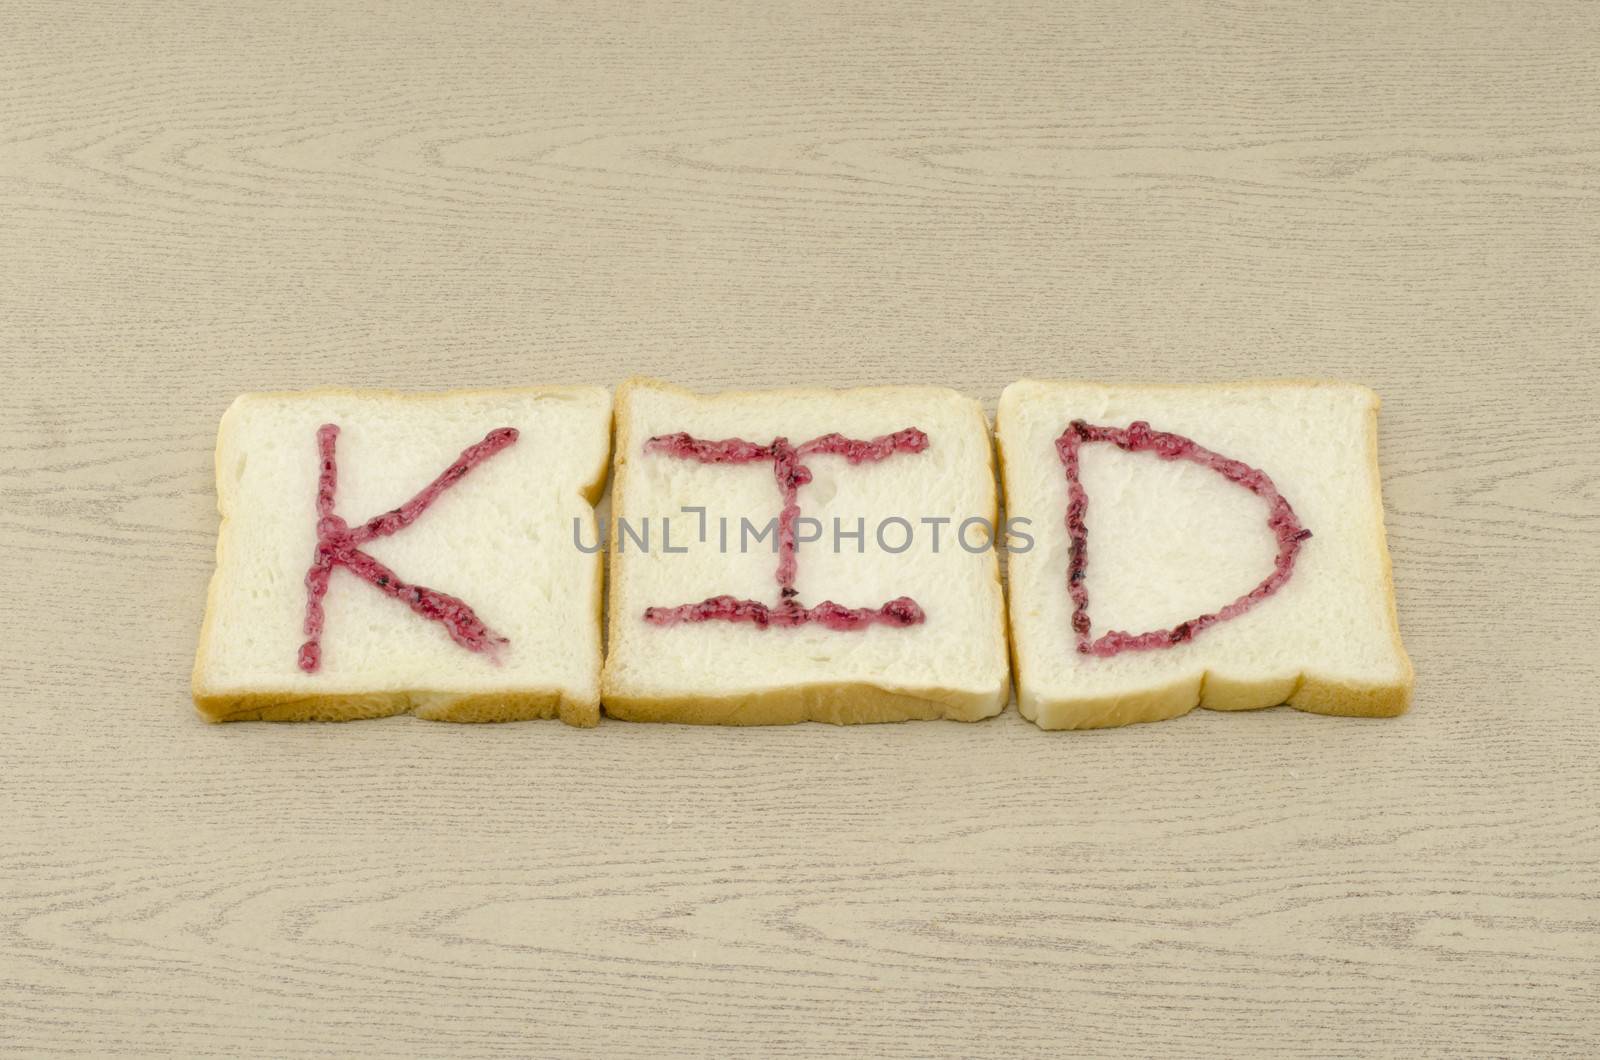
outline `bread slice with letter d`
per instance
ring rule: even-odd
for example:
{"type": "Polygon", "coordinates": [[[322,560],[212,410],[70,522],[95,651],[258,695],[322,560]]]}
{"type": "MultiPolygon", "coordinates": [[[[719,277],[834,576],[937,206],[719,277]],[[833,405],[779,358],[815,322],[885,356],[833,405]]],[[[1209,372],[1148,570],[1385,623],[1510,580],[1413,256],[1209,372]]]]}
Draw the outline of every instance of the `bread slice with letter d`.
{"type": "Polygon", "coordinates": [[[1128,386],[1022,381],[1005,388],[996,421],[1009,519],[1027,519],[1034,546],[1008,556],[1010,612],[1020,711],[1045,729],[1091,728],[1174,717],[1195,708],[1248,709],[1283,703],[1311,712],[1386,717],[1407,709],[1413,673],[1400,641],[1383,520],[1376,442],[1377,395],[1362,387],[1333,383],[1196,386],[1128,386]]]}

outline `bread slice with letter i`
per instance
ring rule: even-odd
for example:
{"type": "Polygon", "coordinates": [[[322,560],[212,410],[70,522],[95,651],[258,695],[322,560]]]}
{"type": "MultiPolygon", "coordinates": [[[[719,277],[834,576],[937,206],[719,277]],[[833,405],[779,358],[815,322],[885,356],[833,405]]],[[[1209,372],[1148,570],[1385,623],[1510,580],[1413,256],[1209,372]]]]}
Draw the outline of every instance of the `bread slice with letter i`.
{"type": "Polygon", "coordinates": [[[899,385],[853,390],[779,390],[702,396],[665,384],[636,380],[619,389],[608,618],[609,646],[602,684],[606,713],[625,719],[723,724],[848,723],[941,718],[975,720],[998,713],[1010,697],[1002,598],[995,547],[996,494],[987,421],[979,404],[949,389],[899,385]]]}

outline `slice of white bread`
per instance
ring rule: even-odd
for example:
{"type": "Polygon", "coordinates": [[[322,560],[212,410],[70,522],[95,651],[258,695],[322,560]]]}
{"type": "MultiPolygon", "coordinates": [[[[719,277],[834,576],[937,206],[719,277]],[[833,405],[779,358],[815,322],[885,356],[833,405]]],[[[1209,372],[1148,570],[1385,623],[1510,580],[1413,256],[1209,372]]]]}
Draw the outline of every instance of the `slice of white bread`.
{"type": "Polygon", "coordinates": [[[1362,387],[1333,383],[1284,383],[1207,386],[1106,386],[1084,383],[1019,381],[1003,391],[996,421],[1009,519],[1027,518],[1034,547],[1008,555],[1011,629],[1021,713],[1045,729],[1089,728],[1171,718],[1195,708],[1250,709],[1284,703],[1318,714],[1396,716],[1408,706],[1413,670],[1400,642],[1383,520],[1376,442],[1377,395],[1362,387]],[[1064,448],[1075,452],[1083,499],[1085,610],[1070,593],[1069,485],[1064,448]],[[1125,642],[1104,640],[1107,633],[1152,634],[1144,641],[1170,645],[1084,654],[1073,618],[1081,609],[1089,621],[1082,640],[1103,652],[1125,642]],[[1293,555],[1287,579],[1236,615],[1207,620],[1276,575],[1285,553],[1293,555]],[[1218,455],[1209,465],[1190,458],[1167,435],[1179,435],[1218,455]],[[1274,489],[1292,510],[1271,530],[1274,489]],[[1091,426],[1059,447],[1075,420],[1091,426]],[[1151,431],[1135,440],[1131,425],[1143,421],[1151,431]]]}
{"type": "Polygon", "coordinates": [[[848,723],[937,718],[974,720],[997,714],[1010,696],[998,558],[981,524],[969,524],[965,549],[955,539],[961,522],[976,518],[993,527],[997,508],[990,434],[981,406],[949,389],[911,386],[847,390],[786,390],[701,396],[665,384],[634,380],[618,390],[608,650],[602,685],[607,714],[625,719],[719,724],[848,723]],[[856,462],[836,452],[801,453],[811,479],[795,488],[795,504],[821,527],[795,525],[801,539],[821,529],[822,539],[797,546],[792,607],[874,609],[904,597],[920,608],[924,620],[908,625],[879,622],[841,631],[818,622],[683,621],[665,626],[646,620],[647,608],[668,609],[726,596],[781,609],[776,536],[741,538],[744,518],[759,532],[785,507],[774,458],[751,453],[743,463],[709,463],[647,446],[651,439],[682,434],[701,440],[741,439],[763,448],[782,438],[795,446],[833,434],[881,444],[876,456],[856,462]],[[865,530],[862,543],[842,536],[835,549],[834,519],[843,531],[865,530]],[[922,432],[926,445],[892,449],[912,432],[922,432]],[[935,550],[932,524],[923,519],[946,520],[935,550]],[[628,533],[650,532],[648,552],[628,533]],[[723,518],[730,529],[726,549],[720,539],[723,518]]]}
{"type": "Polygon", "coordinates": [[[336,391],[241,395],[224,414],[217,439],[216,480],[221,530],[193,677],[193,698],[201,714],[212,720],[343,720],[406,713],[439,720],[486,721],[557,717],[584,727],[598,722],[602,557],[574,544],[574,522],[587,546],[599,540],[593,505],[605,480],[612,406],[604,388],[555,387],[426,394],[336,391]],[[302,667],[301,654],[307,642],[308,576],[320,546],[319,501],[323,473],[321,428],[335,424],[332,513],[357,532],[380,515],[390,521],[358,546],[369,581],[347,563],[332,564],[324,571],[323,624],[314,672],[302,667]],[[426,508],[398,509],[437,480],[436,497],[426,508]],[[476,452],[474,466],[454,472],[467,452],[476,452]]]}

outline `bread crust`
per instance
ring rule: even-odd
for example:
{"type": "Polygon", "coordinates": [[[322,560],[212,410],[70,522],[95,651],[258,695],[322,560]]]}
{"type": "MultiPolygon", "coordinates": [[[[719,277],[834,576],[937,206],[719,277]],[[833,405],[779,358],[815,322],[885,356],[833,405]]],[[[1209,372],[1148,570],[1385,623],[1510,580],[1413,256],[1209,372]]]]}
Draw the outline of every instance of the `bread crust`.
{"type": "MultiPolygon", "coordinates": [[[[238,407],[245,399],[343,397],[426,402],[485,396],[553,397],[607,395],[604,388],[591,386],[544,386],[530,387],[460,389],[424,392],[328,387],[296,391],[251,392],[237,397],[221,417],[213,455],[214,483],[220,520],[216,549],[216,564],[208,586],[205,609],[191,679],[191,695],[197,711],[206,721],[351,721],[410,713],[431,720],[466,722],[512,721],[558,717],[577,728],[598,725],[599,696],[573,697],[566,688],[540,687],[502,691],[403,690],[377,693],[323,693],[309,696],[293,689],[253,689],[245,693],[214,690],[206,684],[207,650],[229,543],[229,495],[223,483],[221,451],[238,407]]],[[[603,561],[598,552],[591,557],[596,569],[591,607],[595,618],[591,626],[597,655],[601,649],[603,561]]],[[[610,466],[610,447],[579,489],[592,507],[603,492],[610,466]]]]}
{"type": "Polygon", "coordinates": [[[1391,558],[1387,546],[1381,499],[1381,474],[1377,453],[1377,417],[1382,397],[1366,386],[1331,380],[1271,380],[1197,384],[1111,384],[1087,381],[1021,379],[1004,388],[996,420],[995,436],[1006,493],[1011,493],[1015,462],[1009,468],[1004,439],[1005,393],[1027,385],[1068,385],[1108,389],[1179,390],[1183,391],[1281,387],[1329,387],[1364,392],[1368,400],[1368,459],[1371,491],[1380,501],[1372,531],[1380,559],[1390,638],[1403,669],[1400,681],[1381,685],[1358,684],[1304,670],[1291,678],[1249,682],[1202,670],[1159,686],[1124,695],[1074,698],[1037,696],[1030,692],[1024,659],[1016,652],[1013,635],[1013,671],[1018,691],[1019,713],[1042,728],[1056,730],[1103,728],[1179,717],[1198,707],[1215,710],[1251,710],[1285,704],[1305,712],[1348,717],[1395,717],[1410,708],[1415,672],[1400,637],[1391,558]]]}
{"type": "Polygon", "coordinates": [[[209,721],[352,721],[408,714],[429,720],[474,723],[558,718],[574,727],[595,727],[599,719],[598,699],[573,698],[560,689],[550,688],[497,692],[462,693],[405,691],[378,693],[330,693],[307,696],[297,692],[265,690],[239,694],[195,693],[196,708],[209,721]]]}
{"type": "MultiPolygon", "coordinates": [[[[636,377],[622,383],[614,400],[613,501],[607,533],[611,556],[608,574],[608,654],[601,678],[601,699],[605,713],[620,720],[736,725],[779,725],[810,721],[843,724],[939,719],[977,721],[1001,713],[1010,699],[1010,674],[1008,668],[996,690],[975,691],[925,686],[910,688],[876,684],[857,680],[812,683],[773,688],[756,688],[715,696],[656,694],[631,688],[615,671],[616,646],[625,636],[619,623],[618,534],[618,498],[626,493],[632,456],[637,450],[630,432],[632,396],[642,390],[706,399],[769,397],[774,394],[815,397],[920,391],[946,396],[959,392],[936,386],[878,386],[839,390],[824,388],[730,391],[708,396],[658,380],[636,377]]],[[[992,431],[980,405],[971,402],[989,445],[987,517],[998,527],[999,504],[992,431]]],[[[1005,601],[996,551],[990,550],[990,575],[1000,599],[1002,620],[996,632],[1004,657],[1006,653],[1005,601]]]]}
{"type": "Polygon", "coordinates": [[[606,716],[626,721],[741,726],[786,725],[809,721],[839,725],[930,720],[981,721],[997,714],[992,694],[948,692],[923,688],[901,691],[862,682],[841,682],[798,685],[717,696],[659,696],[602,691],[606,716]]]}

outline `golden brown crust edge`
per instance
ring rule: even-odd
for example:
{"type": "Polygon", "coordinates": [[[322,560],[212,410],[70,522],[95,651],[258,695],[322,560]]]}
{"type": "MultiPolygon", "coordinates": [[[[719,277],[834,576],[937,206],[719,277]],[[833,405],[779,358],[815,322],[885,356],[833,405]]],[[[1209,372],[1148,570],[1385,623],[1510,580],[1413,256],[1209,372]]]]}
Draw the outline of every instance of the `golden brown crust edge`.
{"type": "Polygon", "coordinates": [[[1381,560],[1388,619],[1395,652],[1403,667],[1402,680],[1392,687],[1386,714],[1370,716],[1397,716],[1409,709],[1415,678],[1415,669],[1402,641],[1399,624],[1396,587],[1394,583],[1392,557],[1388,548],[1382,489],[1382,479],[1379,454],[1378,417],[1382,403],[1381,396],[1369,389],[1371,397],[1368,425],[1369,464],[1372,494],[1375,502],[1375,525],[1376,547],[1381,560]]]}
{"type": "Polygon", "coordinates": [[[214,722],[249,721],[350,721],[409,714],[428,720],[473,723],[559,718],[574,727],[594,727],[600,718],[598,700],[575,699],[562,689],[532,689],[508,692],[437,693],[410,691],[308,695],[288,690],[264,690],[245,693],[196,693],[196,708],[206,720],[214,722]]]}
{"type": "Polygon", "coordinates": [[[739,726],[764,726],[816,722],[840,725],[925,720],[981,721],[1002,712],[1007,698],[988,693],[963,693],[931,689],[896,691],[858,681],[784,687],[719,696],[638,695],[611,689],[603,695],[606,716],[626,721],[739,726]]]}
{"type": "MultiPolygon", "coordinates": [[[[339,395],[427,401],[488,394],[547,395],[604,393],[604,388],[587,386],[542,386],[418,392],[330,387],[298,391],[252,392],[238,395],[221,417],[213,455],[213,473],[219,519],[215,566],[208,584],[205,609],[191,676],[191,696],[198,714],[207,721],[342,721],[375,718],[411,713],[430,720],[465,722],[507,721],[557,718],[575,727],[593,727],[599,723],[599,697],[573,698],[568,690],[541,688],[504,692],[447,693],[402,691],[397,692],[306,695],[292,690],[262,690],[245,693],[220,693],[209,690],[204,681],[206,651],[229,533],[231,487],[224,480],[220,456],[234,411],[245,398],[278,397],[309,397],[339,395]]],[[[603,491],[610,467],[610,445],[579,491],[592,508],[603,491]]],[[[601,658],[602,584],[604,576],[603,559],[597,552],[593,558],[597,573],[592,599],[594,647],[601,658]]],[[[608,401],[608,442],[615,415],[614,403],[608,401]]]]}
{"type": "MultiPolygon", "coordinates": [[[[904,391],[907,387],[891,386],[835,390],[819,388],[724,392],[708,396],[653,379],[633,378],[619,386],[614,402],[613,497],[608,535],[612,550],[608,575],[609,641],[611,649],[602,672],[601,699],[606,715],[620,720],[735,725],[778,725],[812,721],[835,724],[849,724],[942,719],[974,722],[1003,712],[1011,694],[1010,669],[1006,665],[998,690],[973,692],[937,688],[893,689],[861,682],[826,683],[757,690],[722,696],[687,696],[640,694],[630,691],[616,676],[611,665],[620,640],[616,540],[619,505],[616,499],[625,492],[632,446],[629,414],[633,391],[654,390],[704,399],[769,395],[776,392],[830,397],[846,393],[904,391]]],[[[964,397],[971,405],[989,444],[990,520],[998,526],[999,509],[991,431],[980,404],[964,397]]],[[[1008,629],[997,555],[991,551],[993,577],[1000,606],[996,635],[1002,658],[1008,661],[1008,629]]],[[[945,387],[925,387],[945,393],[956,393],[945,387]]]]}
{"type": "Polygon", "coordinates": [[[605,569],[606,635],[606,650],[602,665],[600,684],[601,703],[603,708],[617,686],[613,663],[622,637],[618,622],[619,606],[619,592],[617,547],[619,520],[619,499],[624,496],[633,450],[631,438],[630,414],[633,390],[650,382],[636,377],[628,379],[618,387],[613,397],[613,439],[611,459],[612,497],[606,529],[605,569]]]}
{"type": "MultiPolygon", "coordinates": [[[[1368,457],[1376,515],[1374,530],[1382,566],[1391,635],[1405,674],[1398,683],[1377,685],[1359,684],[1303,673],[1289,681],[1240,682],[1207,671],[1180,678],[1167,685],[1123,696],[1076,699],[1040,699],[1029,694],[1024,664],[1012,638],[1013,673],[1018,693],[1019,713],[1045,730],[1068,730],[1103,728],[1175,718],[1199,708],[1218,710],[1252,710],[1284,704],[1306,712],[1334,716],[1382,718],[1400,716],[1409,708],[1414,682],[1414,670],[1400,638],[1394,582],[1383,517],[1377,429],[1381,397],[1368,387],[1331,380],[1273,380],[1269,381],[1201,384],[1126,385],[1148,389],[1215,389],[1272,386],[1331,386],[1362,390],[1369,396],[1368,457]]],[[[1002,401],[996,420],[995,436],[1003,478],[1008,468],[1001,419],[1006,407],[1002,401]]],[[[1111,384],[1022,379],[1004,389],[1026,383],[1115,386],[1111,384]]],[[[1006,495],[1011,495],[1010,482],[1006,481],[1006,495]]]]}
{"type": "Polygon", "coordinates": [[[1258,682],[1226,682],[1227,694],[1213,692],[1213,685],[1225,684],[1208,673],[1180,678],[1166,685],[1122,696],[1040,700],[1027,697],[1021,700],[1021,714],[1044,730],[1076,730],[1106,728],[1167,720],[1187,714],[1198,708],[1221,711],[1244,711],[1286,705],[1308,713],[1348,717],[1388,718],[1405,712],[1410,688],[1404,685],[1360,685],[1303,675],[1295,679],[1258,682]],[[1286,686],[1294,689],[1288,696],[1282,692],[1286,686]]]}
{"type": "Polygon", "coordinates": [[[221,720],[204,709],[202,702],[210,698],[205,690],[204,677],[208,644],[216,610],[215,604],[220,585],[227,543],[230,535],[230,509],[231,489],[224,484],[222,453],[230,422],[245,395],[239,395],[231,402],[220,419],[213,451],[213,482],[219,519],[217,539],[214,551],[214,566],[208,585],[206,600],[191,678],[191,696],[198,711],[209,720],[221,720]]]}

